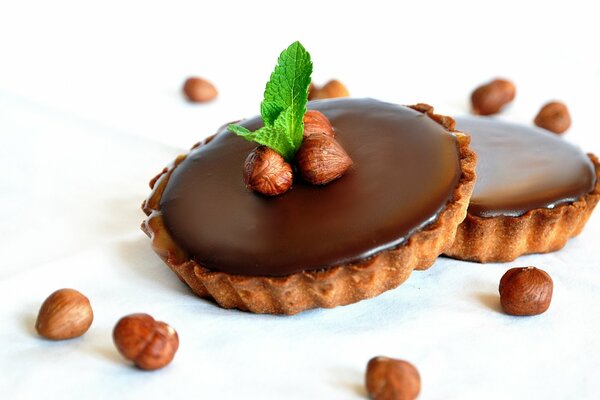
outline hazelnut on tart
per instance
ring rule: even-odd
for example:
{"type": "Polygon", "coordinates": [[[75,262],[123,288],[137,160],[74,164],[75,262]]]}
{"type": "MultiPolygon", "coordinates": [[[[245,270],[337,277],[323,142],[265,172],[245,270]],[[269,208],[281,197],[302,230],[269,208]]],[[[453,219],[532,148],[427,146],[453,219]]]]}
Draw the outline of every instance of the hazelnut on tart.
{"type": "MultiPolygon", "coordinates": [[[[307,107],[325,115],[333,127],[338,144],[349,157],[351,166],[338,178],[324,185],[307,182],[296,171],[291,188],[281,195],[267,196],[249,189],[242,178],[242,170],[246,159],[256,146],[224,128],[185,155],[180,156],[151,183],[152,193],[142,206],[148,218],[143,222],[143,230],[151,237],[153,248],[177,275],[199,296],[213,298],[220,306],[260,313],[293,314],[311,308],[345,305],[378,295],[401,284],[414,269],[421,270],[429,268],[440,254],[449,249],[457,226],[464,218],[474,183],[475,154],[469,149],[469,136],[452,130],[451,119],[435,115],[430,107],[419,106],[415,109],[368,99],[337,99],[312,102],[307,107]]],[[[261,128],[262,120],[256,117],[242,121],[240,125],[250,130],[261,128]]]]}
{"type": "Polygon", "coordinates": [[[459,226],[454,244],[445,254],[453,258],[481,262],[508,262],[524,254],[552,252],[561,249],[570,238],[580,233],[600,198],[600,164],[598,158],[592,154],[587,154],[550,132],[539,128],[504,122],[484,117],[456,117],[457,128],[470,134],[472,146],[478,155],[477,180],[465,221],[459,226]]]}

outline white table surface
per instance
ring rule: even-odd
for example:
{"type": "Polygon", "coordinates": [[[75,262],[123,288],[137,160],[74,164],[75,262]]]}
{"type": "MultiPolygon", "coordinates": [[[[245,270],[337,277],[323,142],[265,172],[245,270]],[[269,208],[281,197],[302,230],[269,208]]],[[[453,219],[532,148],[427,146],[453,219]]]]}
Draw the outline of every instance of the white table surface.
{"type": "Polygon", "coordinates": [[[599,26],[590,2],[393,2],[364,2],[115,2],[0,2],[0,300],[0,399],[68,398],[364,399],[363,376],[367,360],[380,354],[411,360],[422,373],[422,399],[592,399],[600,397],[600,212],[595,212],[583,233],[558,253],[523,257],[511,263],[482,265],[440,258],[429,271],[415,273],[405,284],[372,300],[330,310],[313,310],[291,317],[257,315],[222,309],[193,295],[154,254],[139,225],[144,216],[138,206],[149,193],[147,181],[178,154],[210,134],[223,123],[257,113],[264,86],[280,51],[297,38],[310,50],[315,64],[314,81],[341,78],[355,97],[372,97],[399,103],[429,102],[444,114],[467,114],[469,94],[476,85],[498,75],[513,79],[519,88],[516,101],[500,118],[529,124],[542,103],[555,98],[565,101],[572,111],[573,126],[564,138],[591,152],[600,153],[599,104],[600,85],[599,26]],[[153,373],[131,368],[115,351],[111,337],[112,328],[121,315],[145,311],[177,328],[181,346],[171,366],[153,373]],[[33,326],[39,305],[49,293],[65,286],[85,292],[93,304],[95,321],[84,337],[65,342],[49,342],[36,336],[33,326]],[[556,289],[550,310],[542,315],[525,319],[501,314],[497,294],[498,279],[509,267],[535,265],[551,273],[556,289]],[[180,87],[187,75],[206,76],[220,90],[218,101],[204,105],[187,104],[179,93],[180,87]]]}

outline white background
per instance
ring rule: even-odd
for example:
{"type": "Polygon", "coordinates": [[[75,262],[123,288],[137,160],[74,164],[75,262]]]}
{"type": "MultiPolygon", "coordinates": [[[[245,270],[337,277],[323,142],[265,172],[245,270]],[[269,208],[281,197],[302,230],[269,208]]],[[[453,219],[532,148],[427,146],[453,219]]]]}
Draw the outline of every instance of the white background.
{"type": "Polygon", "coordinates": [[[557,97],[570,105],[574,122],[565,139],[600,154],[599,103],[600,86],[599,25],[593,2],[458,1],[428,2],[240,1],[152,2],[0,1],[0,398],[161,398],[358,399],[364,397],[363,374],[367,359],[380,354],[407,359],[419,368],[423,380],[422,399],[597,399],[600,392],[600,259],[598,255],[600,212],[595,213],[584,232],[556,254],[528,256],[504,265],[481,265],[441,259],[427,272],[416,272],[404,285],[377,298],[332,310],[314,310],[292,317],[264,316],[224,310],[196,297],[156,257],[138,226],[144,216],[138,207],[149,192],[147,181],[172,159],[224,123],[257,113],[265,83],[282,48],[299,39],[312,54],[316,83],[339,77],[355,97],[372,97],[399,103],[428,102],[447,115],[467,113],[469,92],[479,83],[500,75],[516,81],[518,98],[500,118],[529,124],[542,104],[557,97]],[[173,364],[163,370],[147,373],[132,368],[116,353],[111,340],[112,327],[123,314],[145,311],[176,327],[182,343],[173,364]],[[61,287],[73,287],[90,296],[96,321],[84,338],[58,343],[40,340],[32,329],[38,307],[47,295],[61,287]],[[513,318],[500,313],[496,286],[505,269],[533,264],[548,271],[555,281],[555,297],[548,313],[532,318],[513,318]],[[213,81],[220,91],[218,100],[208,105],[188,105],[180,94],[181,83],[189,75],[201,75],[213,81]]]}

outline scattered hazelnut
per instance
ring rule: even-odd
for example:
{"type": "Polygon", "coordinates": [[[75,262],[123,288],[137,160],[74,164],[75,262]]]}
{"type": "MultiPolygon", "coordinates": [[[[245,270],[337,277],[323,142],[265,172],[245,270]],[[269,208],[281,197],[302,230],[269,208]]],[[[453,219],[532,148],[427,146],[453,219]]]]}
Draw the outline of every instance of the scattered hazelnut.
{"type": "Polygon", "coordinates": [[[301,146],[296,154],[296,159],[300,173],[304,180],[312,184],[318,185],[322,185],[332,181],[340,177],[352,166],[353,162],[340,144],[334,138],[323,133],[314,133],[305,137],[301,146]]]}
{"type": "Polygon", "coordinates": [[[368,395],[371,399],[380,400],[413,400],[419,395],[421,385],[419,372],[412,364],[406,361],[380,356],[372,359],[368,362],[365,381],[368,395]]]}
{"type": "Polygon", "coordinates": [[[499,288],[501,304],[504,311],[508,314],[512,315],[525,316],[541,314],[549,308],[552,296],[553,288],[553,282],[550,276],[543,270],[531,266],[529,267],[509,269],[501,278],[499,288]]]}
{"type": "Polygon", "coordinates": [[[472,109],[474,114],[479,115],[489,115],[498,113],[504,106],[513,100],[516,94],[516,86],[511,82],[504,79],[496,79],[486,84],[478,87],[471,95],[472,109]]]}
{"type": "Polygon", "coordinates": [[[93,312],[88,298],[76,290],[70,289],[60,289],[51,294],[44,302],[39,311],[35,327],[39,335],[46,338],[54,340],[60,340],[73,338],[81,336],[88,330],[92,323],[93,319],[93,312]]]}
{"type": "Polygon", "coordinates": [[[558,134],[564,133],[571,125],[571,118],[568,109],[564,103],[555,101],[547,103],[543,106],[533,121],[537,126],[558,134]]]}
{"type": "Polygon", "coordinates": [[[315,100],[332,98],[347,97],[350,95],[345,85],[338,80],[329,80],[325,85],[320,88],[313,85],[313,88],[309,87],[309,100],[315,100]]]}
{"type": "Polygon", "coordinates": [[[248,189],[256,191],[267,196],[275,196],[284,193],[291,187],[293,180],[292,166],[278,153],[267,146],[259,146],[251,152],[245,160],[244,169],[244,181],[248,189]]]}
{"type": "Polygon", "coordinates": [[[303,119],[304,125],[304,138],[314,133],[322,133],[332,137],[336,136],[335,135],[334,130],[330,122],[326,116],[322,113],[316,110],[308,110],[305,114],[303,119]]]}
{"type": "Polygon", "coordinates": [[[138,368],[146,370],[153,370],[161,368],[170,363],[174,357],[179,345],[179,341],[177,333],[173,328],[166,323],[154,320],[154,318],[147,314],[131,314],[120,319],[115,327],[113,331],[113,340],[119,352],[127,359],[133,362],[138,368]]]}
{"type": "Polygon", "coordinates": [[[214,85],[210,82],[204,79],[195,77],[189,77],[185,82],[183,87],[183,91],[188,100],[192,102],[207,102],[213,100],[217,95],[217,90],[214,85]]]}

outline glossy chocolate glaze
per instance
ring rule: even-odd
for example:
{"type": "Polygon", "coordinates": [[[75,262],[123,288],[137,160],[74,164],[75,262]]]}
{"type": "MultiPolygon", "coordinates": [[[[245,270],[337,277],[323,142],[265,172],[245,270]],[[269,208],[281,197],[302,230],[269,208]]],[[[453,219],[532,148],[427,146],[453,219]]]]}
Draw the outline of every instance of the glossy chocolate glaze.
{"type": "MultiPolygon", "coordinates": [[[[173,172],[162,197],[160,206],[167,226],[175,241],[192,254],[198,263],[210,269],[236,274],[267,276],[283,276],[305,270],[315,270],[357,261],[402,244],[411,234],[433,221],[451,198],[460,176],[459,158],[456,138],[428,117],[409,108],[369,99],[336,99],[308,103],[310,108],[320,110],[329,118],[336,131],[336,137],[354,161],[352,169],[339,179],[324,186],[314,186],[302,182],[297,173],[291,190],[282,195],[270,198],[251,192],[243,185],[242,168],[245,158],[256,145],[222,129],[208,144],[193,150],[173,172]]],[[[242,121],[242,125],[254,130],[262,124],[259,117],[242,121]]]]}
{"type": "Polygon", "coordinates": [[[595,174],[593,165],[588,157],[581,150],[552,133],[536,127],[509,123],[486,117],[458,117],[456,121],[456,128],[471,135],[471,145],[478,155],[477,180],[468,210],[470,214],[483,217],[506,216],[519,216],[534,208],[551,208],[557,205],[574,201],[593,190],[595,183],[595,174]]]}

